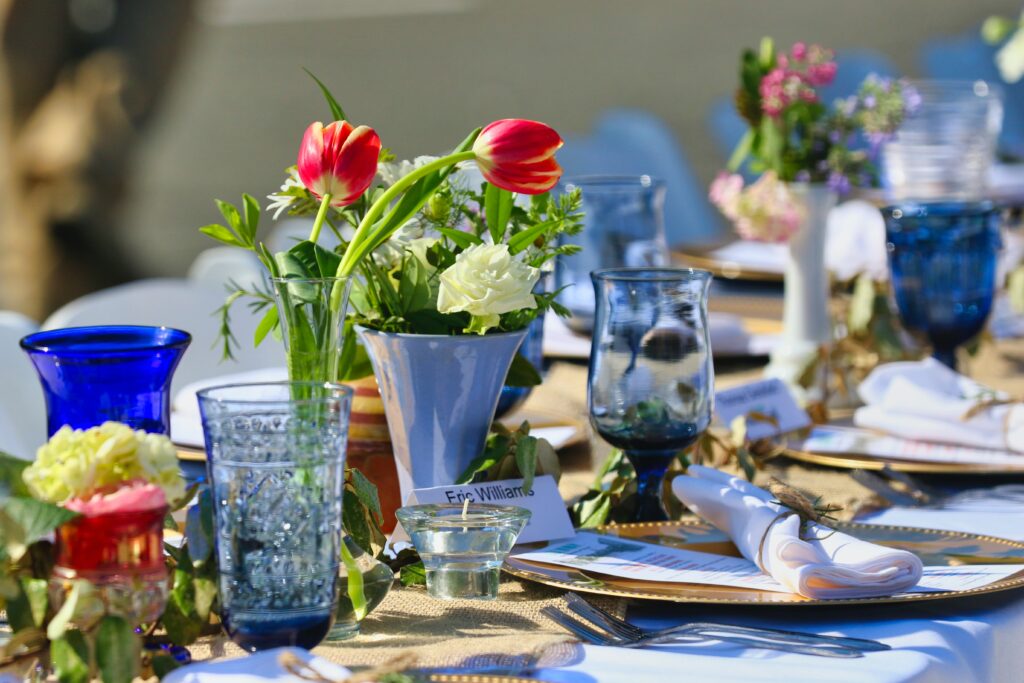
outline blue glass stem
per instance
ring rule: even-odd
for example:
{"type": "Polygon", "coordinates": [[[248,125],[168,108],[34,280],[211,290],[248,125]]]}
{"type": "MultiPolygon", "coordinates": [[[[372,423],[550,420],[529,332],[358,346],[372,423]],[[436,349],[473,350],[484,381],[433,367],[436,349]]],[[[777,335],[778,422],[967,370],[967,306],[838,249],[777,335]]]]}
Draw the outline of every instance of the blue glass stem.
{"type": "Polygon", "coordinates": [[[934,348],[932,355],[935,359],[939,361],[954,371],[957,369],[956,350],[956,346],[952,348],[934,348]]]}
{"type": "Polygon", "coordinates": [[[664,451],[632,451],[626,450],[625,454],[636,471],[637,481],[637,504],[633,522],[667,521],[669,517],[662,504],[661,495],[664,476],[671,462],[676,455],[676,450],[664,451]]]}

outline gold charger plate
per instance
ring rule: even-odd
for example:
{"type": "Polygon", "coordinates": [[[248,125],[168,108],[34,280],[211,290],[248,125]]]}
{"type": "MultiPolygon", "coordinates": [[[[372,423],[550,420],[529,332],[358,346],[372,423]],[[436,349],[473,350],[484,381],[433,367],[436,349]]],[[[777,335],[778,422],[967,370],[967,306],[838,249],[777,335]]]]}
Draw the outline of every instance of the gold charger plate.
{"type": "MultiPolygon", "coordinates": [[[[787,443],[783,455],[791,459],[811,464],[846,469],[880,470],[888,466],[892,470],[910,473],[958,475],[1024,475],[1024,456],[1019,466],[1010,466],[1002,464],[962,463],[952,463],[909,460],[869,455],[855,452],[833,453],[823,453],[808,451],[801,448],[799,443],[787,443]]],[[[844,427],[853,424],[847,419],[830,423],[828,427],[844,427]]]]}
{"type": "MultiPolygon", "coordinates": [[[[640,581],[523,560],[510,556],[502,567],[506,572],[519,578],[574,591],[620,597],[683,603],[701,603],[755,606],[823,606],[867,604],[904,603],[948,599],[992,593],[1024,586],[1024,571],[980,588],[940,593],[920,593],[874,598],[815,600],[792,594],[719,586],[640,581]]],[[[904,527],[842,523],[835,528],[864,540],[913,552],[927,565],[949,566],[968,564],[987,564],[1024,563],[1024,543],[991,537],[957,532],[904,527]]],[[[674,522],[652,522],[600,527],[599,532],[656,544],[725,555],[740,556],[734,545],[725,534],[700,519],[674,522]]]]}

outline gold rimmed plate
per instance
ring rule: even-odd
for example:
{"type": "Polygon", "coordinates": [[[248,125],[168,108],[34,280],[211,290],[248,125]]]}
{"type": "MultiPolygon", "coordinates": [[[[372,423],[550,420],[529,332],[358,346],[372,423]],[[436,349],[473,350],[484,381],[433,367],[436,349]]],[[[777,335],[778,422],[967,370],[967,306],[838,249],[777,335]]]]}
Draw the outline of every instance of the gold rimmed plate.
{"type": "MultiPolygon", "coordinates": [[[[815,600],[792,594],[721,586],[640,581],[523,560],[510,555],[502,569],[519,578],[579,592],[619,597],[682,603],[699,603],[777,607],[901,603],[949,599],[992,593],[1024,587],[1024,571],[978,588],[938,593],[912,593],[874,598],[815,600]]],[[[928,566],[1024,563],[1024,543],[999,538],[958,532],[878,525],[845,523],[836,525],[837,529],[866,541],[915,553],[928,566]]],[[[637,523],[602,527],[598,532],[655,544],[724,555],[739,556],[738,551],[726,535],[702,520],[686,520],[674,522],[637,523]]]]}

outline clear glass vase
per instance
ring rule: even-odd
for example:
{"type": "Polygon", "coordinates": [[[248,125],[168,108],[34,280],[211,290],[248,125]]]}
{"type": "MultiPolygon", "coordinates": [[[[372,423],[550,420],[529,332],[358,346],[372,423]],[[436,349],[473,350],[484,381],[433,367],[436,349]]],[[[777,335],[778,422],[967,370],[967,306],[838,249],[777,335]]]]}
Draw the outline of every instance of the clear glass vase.
{"type": "Polygon", "coordinates": [[[287,278],[272,278],[273,287],[287,360],[289,379],[295,381],[334,382],[338,379],[344,338],[344,326],[351,283],[351,278],[330,278],[309,279],[287,278]]]}

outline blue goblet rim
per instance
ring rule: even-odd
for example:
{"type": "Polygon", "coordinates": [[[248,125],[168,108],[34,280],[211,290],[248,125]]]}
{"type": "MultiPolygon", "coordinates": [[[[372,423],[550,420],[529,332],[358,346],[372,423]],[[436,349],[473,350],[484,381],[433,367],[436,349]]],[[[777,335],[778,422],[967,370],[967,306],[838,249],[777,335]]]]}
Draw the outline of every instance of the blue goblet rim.
{"type": "Polygon", "coordinates": [[[562,178],[559,184],[567,190],[578,188],[585,190],[589,188],[611,193],[615,192],[630,193],[641,191],[664,189],[666,185],[665,181],[657,177],[646,174],[633,175],[601,174],[588,175],[567,176],[562,178]]]}
{"type": "Polygon", "coordinates": [[[119,325],[101,325],[60,328],[35,332],[20,339],[20,347],[28,352],[61,355],[94,355],[100,353],[128,353],[157,351],[171,349],[183,351],[192,342],[192,336],[188,332],[175,328],[164,326],[119,325]]]}
{"type": "Polygon", "coordinates": [[[662,282],[708,282],[712,279],[713,275],[710,271],[692,268],[679,268],[663,267],[659,268],[637,267],[615,267],[599,269],[591,272],[591,277],[594,282],[635,282],[639,283],[662,282]]]}
{"type": "Polygon", "coordinates": [[[196,392],[197,400],[201,403],[207,403],[221,405],[254,406],[314,405],[341,401],[347,399],[351,401],[354,396],[354,389],[348,386],[332,382],[304,381],[293,381],[286,380],[273,382],[258,382],[232,383],[208,387],[196,392]],[[243,391],[266,387],[287,388],[285,395],[290,397],[274,398],[219,397],[216,393],[227,391],[243,391]],[[290,398],[292,388],[324,389],[332,393],[314,397],[298,399],[290,398]]]}
{"type": "Polygon", "coordinates": [[[998,212],[1002,209],[994,202],[990,200],[975,200],[953,201],[945,200],[923,201],[916,201],[913,200],[885,206],[880,210],[887,220],[898,221],[909,221],[950,218],[957,219],[988,216],[998,212]]]}

